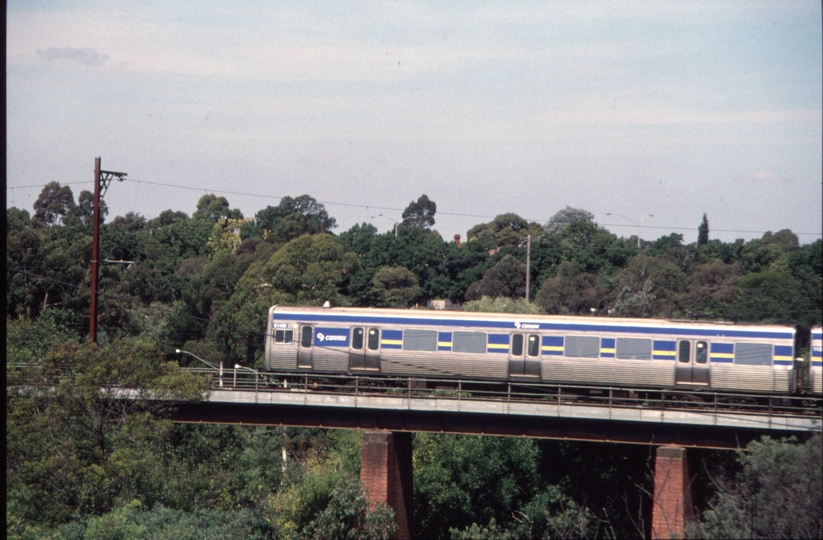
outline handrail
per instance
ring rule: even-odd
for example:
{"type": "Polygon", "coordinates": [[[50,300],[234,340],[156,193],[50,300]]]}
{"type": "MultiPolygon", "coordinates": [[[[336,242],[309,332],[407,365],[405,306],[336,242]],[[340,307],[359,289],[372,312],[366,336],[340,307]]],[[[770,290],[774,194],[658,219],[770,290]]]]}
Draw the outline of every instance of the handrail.
{"type": "MultiPolygon", "coordinates": [[[[243,366],[235,365],[230,381],[223,380],[217,370],[204,368],[183,368],[193,373],[216,377],[224,390],[249,390],[255,392],[281,392],[320,393],[340,395],[402,397],[408,399],[438,399],[464,401],[499,401],[509,403],[547,403],[569,404],[576,403],[608,408],[637,408],[670,411],[683,410],[708,412],[716,415],[725,413],[746,414],[765,414],[776,417],[805,417],[823,414],[823,399],[816,396],[774,396],[759,394],[735,394],[724,392],[691,391],[672,388],[631,388],[550,383],[534,381],[504,381],[440,379],[425,379],[435,388],[419,388],[413,383],[421,377],[397,377],[385,378],[360,375],[345,376],[329,374],[262,372],[243,366]]],[[[211,387],[215,390],[215,382],[212,378],[211,387]]]]}
{"type": "MultiPolygon", "coordinates": [[[[670,411],[683,410],[708,412],[714,415],[727,413],[768,415],[774,417],[796,417],[823,416],[823,397],[808,395],[797,396],[753,394],[734,394],[726,392],[694,391],[671,388],[664,389],[643,387],[635,388],[549,383],[542,381],[504,381],[427,378],[428,388],[422,388],[415,384],[421,377],[375,377],[364,374],[346,375],[275,372],[263,372],[237,364],[231,368],[232,377],[226,380],[226,368],[203,361],[203,366],[179,368],[194,374],[209,378],[209,389],[246,390],[256,392],[283,392],[320,393],[340,395],[402,397],[408,399],[429,399],[515,403],[546,403],[569,404],[576,403],[608,408],[631,408],[670,411]]],[[[37,364],[13,363],[6,366],[14,369],[31,369],[37,364]]]]}

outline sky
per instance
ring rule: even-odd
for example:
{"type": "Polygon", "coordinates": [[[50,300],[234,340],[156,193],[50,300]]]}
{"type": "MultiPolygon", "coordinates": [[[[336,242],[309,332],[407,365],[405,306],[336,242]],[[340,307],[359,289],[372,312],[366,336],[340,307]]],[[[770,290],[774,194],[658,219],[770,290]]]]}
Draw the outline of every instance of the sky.
{"type": "Polygon", "coordinates": [[[128,173],[124,183],[113,182],[105,196],[110,218],[134,212],[151,219],[167,208],[192,214],[203,194],[223,196],[247,218],[284,197],[307,194],[324,204],[342,232],[363,221],[390,231],[408,205],[425,194],[438,205],[434,227],[446,241],[505,212],[543,223],[566,206],[591,211],[596,222],[618,235],[654,239],[676,232],[693,243],[705,212],[713,239],[760,238],[765,232],[792,229],[804,245],[821,238],[823,189],[823,76],[821,3],[817,0],[506,1],[192,2],[93,0],[9,0],[6,32],[7,205],[30,210],[44,185],[54,180],[78,193],[94,190],[94,158],[100,156],[103,169],[128,173]]]}

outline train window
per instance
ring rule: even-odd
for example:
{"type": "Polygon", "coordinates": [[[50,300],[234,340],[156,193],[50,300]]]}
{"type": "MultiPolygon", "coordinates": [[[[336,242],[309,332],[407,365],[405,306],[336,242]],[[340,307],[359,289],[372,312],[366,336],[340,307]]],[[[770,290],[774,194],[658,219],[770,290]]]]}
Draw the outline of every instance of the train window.
{"type": "Polygon", "coordinates": [[[535,357],[539,355],[540,345],[540,340],[539,335],[530,335],[528,342],[528,356],[535,357]]]}
{"type": "Polygon", "coordinates": [[[275,343],[283,343],[285,344],[293,342],[293,330],[275,330],[275,334],[274,339],[275,343]]]}
{"type": "Polygon", "coordinates": [[[695,362],[698,364],[705,364],[707,361],[708,345],[706,341],[699,341],[696,343],[695,358],[695,362]]]}
{"type": "Polygon", "coordinates": [[[437,351],[437,330],[407,329],[403,333],[403,350],[418,351],[437,351]]]}
{"type": "Polygon", "coordinates": [[[644,338],[623,338],[617,337],[616,342],[615,358],[620,359],[647,360],[651,360],[652,356],[652,340],[644,338]]]}
{"type": "Polygon", "coordinates": [[[523,334],[515,334],[512,336],[511,355],[514,356],[518,356],[518,357],[523,355],[523,334]]]}
{"type": "Polygon", "coordinates": [[[772,345],[767,343],[737,343],[734,347],[734,364],[747,365],[751,365],[772,366],[772,345]]]}
{"type": "Polygon", "coordinates": [[[678,356],[678,363],[690,363],[690,355],[691,341],[679,341],[678,356]]]}
{"type": "Polygon", "coordinates": [[[378,350],[379,346],[380,336],[380,330],[377,328],[370,328],[368,334],[368,343],[367,345],[369,350],[378,350]]]}
{"type": "Polygon", "coordinates": [[[483,332],[476,332],[454,331],[452,338],[452,351],[460,353],[486,353],[486,334],[483,332]]]}
{"type": "Polygon", "coordinates": [[[564,356],[576,358],[595,358],[599,357],[600,349],[600,338],[593,336],[566,336],[565,341],[564,356]]]}
{"type": "Polygon", "coordinates": [[[363,350],[364,334],[363,328],[359,327],[352,328],[352,343],[351,348],[357,350],[363,350]]]}
{"type": "Polygon", "coordinates": [[[309,326],[303,326],[301,329],[301,347],[311,347],[312,345],[313,331],[313,327],[309,326]]]}

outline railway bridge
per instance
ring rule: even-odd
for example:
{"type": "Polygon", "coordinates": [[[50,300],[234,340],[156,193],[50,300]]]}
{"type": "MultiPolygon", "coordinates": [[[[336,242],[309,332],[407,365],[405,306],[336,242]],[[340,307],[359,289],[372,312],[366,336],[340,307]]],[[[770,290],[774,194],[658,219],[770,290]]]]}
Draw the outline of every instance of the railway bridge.
{"type": "Polygon", "coordinates": [[[652,445],[656,447],[655,477],[651,534],[653,538],[682,537],[692,509],[687,462],[688,448],[742,448],[762,435],[804,437],[821,430],[821,398],[778,397],[662,390],[472,381],[421,381],[403,378],[377,379],[367,377],[325,378],[258,372],[246,367],[190,369],[210,378],[211,391],[203,402],[180,404],[172,418],[178,422],[359,429],[364,431],[361,478],[368,492],[370,504],[387,503],[394,509],[398,528],[395,538],[411,538],[412,486],[411,432],[435,432],[559,439],[652,445]]]}

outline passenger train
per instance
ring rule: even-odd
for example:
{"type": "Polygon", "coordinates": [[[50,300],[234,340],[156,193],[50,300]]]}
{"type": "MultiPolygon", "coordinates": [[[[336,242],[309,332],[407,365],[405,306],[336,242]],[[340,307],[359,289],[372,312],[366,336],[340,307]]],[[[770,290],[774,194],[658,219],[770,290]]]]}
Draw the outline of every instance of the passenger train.
{"type": "MultiPolygon", "coordinates": [[[[799,392],[798,332],[791,326],[664,320],[363,308],[273,307],[269,311],[265,350],[265,370],[314,374],[355,374],[441,379],[512,381],[635,388],[690,389],[782,395],[799,392]]],[[[821,394],[821,329],[816,327],[812,346],[811,377],[813,393],[821,394]]]]}
{"type": "Polygon", "coordinates": [[[823,327],[817,326],[812,328],[811,334],[810,355],[809,384],[813,394],[818,395],[823,394],[823,327]]]}

